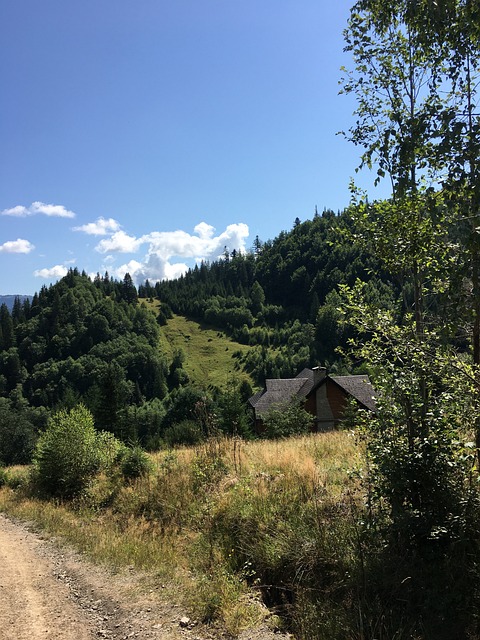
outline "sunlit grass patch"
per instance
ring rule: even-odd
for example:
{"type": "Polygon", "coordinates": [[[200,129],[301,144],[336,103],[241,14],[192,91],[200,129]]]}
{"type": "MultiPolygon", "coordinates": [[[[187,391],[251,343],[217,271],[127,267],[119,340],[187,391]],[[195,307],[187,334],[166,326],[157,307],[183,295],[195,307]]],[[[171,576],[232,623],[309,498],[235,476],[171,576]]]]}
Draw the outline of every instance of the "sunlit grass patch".
{"type": "Polygon", "coordinates": [[[246,353],[251,347],[231,340],[224,332],[181,316],[174,315],[161,329],[160,348],[171,359],[175,351],[182,350],[185,355],[184,367],[192,383],[202,387],[212,386],[224,387],[233,376],[246,379],[252,382],[247,374],[238,370],[235,365],[237,361],[234,356],[235,352],[246,353]]]}

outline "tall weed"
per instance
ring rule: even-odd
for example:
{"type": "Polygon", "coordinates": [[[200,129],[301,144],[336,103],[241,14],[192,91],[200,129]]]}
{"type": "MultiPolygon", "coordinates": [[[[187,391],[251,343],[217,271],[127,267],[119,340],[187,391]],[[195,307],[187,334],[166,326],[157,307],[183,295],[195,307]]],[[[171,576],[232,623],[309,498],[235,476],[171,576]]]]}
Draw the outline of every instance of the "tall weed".
{"type": "Polygon", "coordinates": [[[351,624],[349,608],[355,589],[356,557],[354,530],[354,503],[345,496],[344,501],[332,500],[325,492],[324,487],[285,469],[275,475],[265,473],[245,479],[235,485],[218,505],[212,518],[210,535],[218,548],[222,549],[224,560],[233,571],[243,575],[250,584],[260,591],[266,604],[286,616],[293,629],[303,638],[345,637],[345,629],[351,624]],[[327,636],[322,620],[331,631],[333,617],[338,621],[339,636],[327,636]],[[316,611],[314,629],[307,627],[308,616],[303,612],[305,608],[316,611]]]}

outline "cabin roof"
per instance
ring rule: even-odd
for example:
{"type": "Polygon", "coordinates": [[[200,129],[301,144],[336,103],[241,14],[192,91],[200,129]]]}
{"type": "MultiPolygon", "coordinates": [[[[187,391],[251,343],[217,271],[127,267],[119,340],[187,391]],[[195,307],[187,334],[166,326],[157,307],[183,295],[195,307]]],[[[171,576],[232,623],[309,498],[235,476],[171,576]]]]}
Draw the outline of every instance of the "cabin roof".
{"type": "Polygon", "coordinates": [[[295,397],[306,397],[307,393],[304,389],[309,387],[309,378],[296,378],[288,379],[266,379],[266,389],[260,391],[250,398],[249,402],[254,408],[257,416],[264,414],[271,408],[276,406],[279,407],[286,403],[290,402],[295,397]]]}
{"type": "Polygon", "coordinates": [[[366,408],[372,411],[376,411],[376,404],[375,400],[376,396],[375,391],[367,375],[351,375],[347,376],[330,376],[330,379],[344,390],[348,394],[358,401],[366,408]]]}

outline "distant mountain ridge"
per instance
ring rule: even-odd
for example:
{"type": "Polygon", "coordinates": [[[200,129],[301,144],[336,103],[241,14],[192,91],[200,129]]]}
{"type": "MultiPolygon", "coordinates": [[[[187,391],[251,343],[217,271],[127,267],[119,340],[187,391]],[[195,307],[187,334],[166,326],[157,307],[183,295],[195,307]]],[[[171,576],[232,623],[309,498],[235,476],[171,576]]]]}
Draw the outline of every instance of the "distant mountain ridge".
{"type": "Polygon", "coordinates": [[[29,299],[31,301],[33,297],[32,295],[11,294],[13,295],[0,295],[0,306],[5,303],[10,312],[13,307],[15,299],[18,297],[23,304],[25,299],[29,299]]]}

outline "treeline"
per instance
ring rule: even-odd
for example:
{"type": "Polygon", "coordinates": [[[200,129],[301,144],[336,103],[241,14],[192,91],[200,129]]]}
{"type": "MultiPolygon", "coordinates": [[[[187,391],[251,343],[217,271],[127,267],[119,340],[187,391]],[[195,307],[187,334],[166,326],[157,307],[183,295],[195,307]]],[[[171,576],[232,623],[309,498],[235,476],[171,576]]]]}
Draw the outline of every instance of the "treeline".
{"type": "Polygon", "coordinates": [[[289,232],[283,231],[273,240],[263,242],[256,238],[252,252],[244,254],[234,251],[211,263],[201,263],[176,280],[160,282],[153,286],[147,282],[139,288],[139,295],[157,297],[162,303],[162,312],[166,318],[172,312],[201,320],[228,331],[239,342],[256,346],[240,362],[258,384],[263,384],[266,377],[286,377],[294,375],[303,367],[322,362],[334,369],[341,367],[336,348],[346,344],[349,334],[343,326],[338,308],[338,284],[354,285],[357,279],[367,282],[371,297],[386,307],[391,307],[401,291],[401,282],[389,279],[369,253],[363,251],[351,241],[352,220],[348,211],[336,215],[330,209],[304,222],[297,219],[289,232]]]}
{"type": "Polygon", "coordinates": [[[117,386],[123,389],[124,395],[142,397],[148,399],[166,394],[166,368],[157,351],[158,329],[154,317],[143,307],[137,304],[137,293],[129,275],[121,285],[109,283],[120,291],[119,297],[105,294],[103,288],[107,283],[92,283],[88,277],[72,270],[61,281],[49,288],[43,287],[31,302],[15,303],[11,316],[5,306],[0,309],[1,343],[0,389],[3,394],[12,392],[20,383],[25,398],[31,405],[48,407],[71,405],[81,395],[99,399],[110,393],[104,387],[108,371],[117,376],[117,386]]]}

